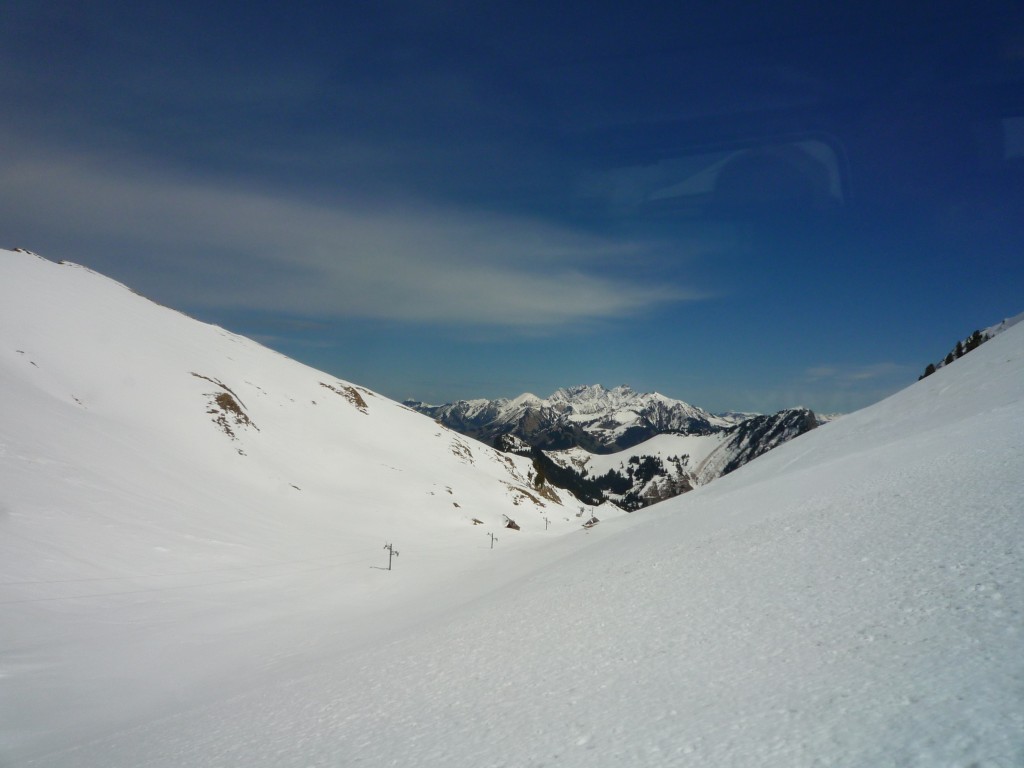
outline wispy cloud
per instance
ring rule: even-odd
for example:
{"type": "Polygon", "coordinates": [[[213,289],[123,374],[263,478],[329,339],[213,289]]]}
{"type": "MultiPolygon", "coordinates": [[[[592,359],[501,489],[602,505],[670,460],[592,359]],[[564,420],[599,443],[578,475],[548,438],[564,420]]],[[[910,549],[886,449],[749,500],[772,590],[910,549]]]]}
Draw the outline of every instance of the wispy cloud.
{"type": "Polygon", "coordinates": [[[384,318],[412,322],[471,323],[526,329],[633,315],[660,304],[700,298],[697,292],[682,286],[647,283],[621,276],[631,260],[644,257],[642,245],[598,237],[534,219],[423,203],[372,205],[350,200],[331,205],[277,195],[265,189],[239,188],[215,179],[188,177],[145,164],[28,148],[0,167],[0,201],[18,232],[64,231],[87,237],[94,251],[101,248],[144,262],[146,271],[159,277],[165,291],[184,304],[338,317],[384,318]]]}
{"type": "Polygon", "coordinates": [[[810,381],[817,382],[826,381],[838,385],[853,385],[870,381],[889,378],[895,375],[903,375],[906,371],[906,367],[890,362],[883,362],[865,365],[833,365],[827,364],[809,367],[805,371],[805,378],[810,381]]]}
{"type": "Polygon", "coordinates": [[[744,403],[743,408],[763,412],[799,406],[809,407],[819,413],[848,413],[880,400],[907,386],[914,381],[916,375],[908,366],[890,362],[865,364],[825,363],[811,366],[752,387],[746,382],[731,389],[719,388],[712,394],[729,402],[744,403]]]}

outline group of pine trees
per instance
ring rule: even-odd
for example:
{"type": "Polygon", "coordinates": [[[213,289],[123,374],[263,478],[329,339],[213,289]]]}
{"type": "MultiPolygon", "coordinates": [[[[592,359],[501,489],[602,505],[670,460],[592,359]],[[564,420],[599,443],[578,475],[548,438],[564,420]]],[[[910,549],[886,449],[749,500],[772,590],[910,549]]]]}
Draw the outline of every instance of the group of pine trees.
{"type": "Polygon", "coordinates": [[[983,334],[980,330],[975,330],[966,341],[957,341],[955,348],[951,350],[938,366],[933,363],[929,363],[924,372],[918,379],[918,381],[936,372],[937,368],[942,366],[951,364],[954,360],[958,359],[969,352],[975,349],[990,338],[987,334],[983,334]]]}
{"type": "Polygon", "coordinates": [[[538,448],[532,448],[529,453],[533,460],[535,485],[547,482],[568,490],[581,501],[594,505],[600,504],[611,495],[619,496],[618,506],[628,511],[633,511],[693,489],[693,485],[683,469],[689,462],[689,455],[667,457],[667,461],[675,467],[675,473],[670,472],[662,458],[655,456],[631,456],[620,470],[612,468],[601,476],[590,476],[585,467],[580,471],[570,466],[560,466],[538,448]]]}

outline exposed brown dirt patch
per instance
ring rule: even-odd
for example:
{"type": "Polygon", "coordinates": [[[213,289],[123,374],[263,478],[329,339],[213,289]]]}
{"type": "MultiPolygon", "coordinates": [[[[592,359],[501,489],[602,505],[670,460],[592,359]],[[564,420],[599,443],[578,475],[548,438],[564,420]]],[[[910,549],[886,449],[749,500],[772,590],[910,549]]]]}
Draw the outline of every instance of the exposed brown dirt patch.
{"type": "MultiPolygon", "coordinates": [[[[204,393],[209,398],[207,414],[211,415],[213,422],[227,435],[233,440],[238,441],[236,430],[240,427],[251,428],[259,431],[258,427],[249,418],[241,401],[233,391],[217,379],[192,372],[193,376],[211,383],[219,387],[221,391],[204,393]]],[[[244,451],[238,449],[239,453],[244,455],[244,451]]]]}
{"type": "Polygon", "coordinates": [[[353,386],[349,385],[344,385],[339,382],[336,386],[324,382],[320,382],[321,386],[332,391],[345,399],[363,414],[368,414],[368,404],[357,389],[353,386]]]}

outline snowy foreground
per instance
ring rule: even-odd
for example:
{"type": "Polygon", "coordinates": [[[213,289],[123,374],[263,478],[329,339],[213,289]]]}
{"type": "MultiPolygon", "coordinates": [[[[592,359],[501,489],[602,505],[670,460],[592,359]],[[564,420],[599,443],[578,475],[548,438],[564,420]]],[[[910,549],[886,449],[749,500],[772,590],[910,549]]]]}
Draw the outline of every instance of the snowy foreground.
{"type": "Polygon", "coordinates": [[[333,403],[318,381],[348,386],[151,304],[86,271],[18,259],[0,275],[0,572],[0,765],[7,766],[867,766],[1021,766],[1024,751],[1024,323],[886,401],[803,435],[710,485],[629,516],[611,517],[585,532],[570,502],[526,503],[498,459],[471,444],[472,464],[431,421],[367,394],[370,416],[339,402],[340,432],[317,431],[282,393],[333,403]],[[151,346],[122,346],[98,367],[92,335],[44,319],[46,291],[86,312],[97,301],[151,346]],[[197,367],[236,392],[261,430],[230,439],[190,404],[210,388],[184,370],[185,391],[170,383],[174,366],[197,367]],[[195,351],[218,334],[237,351],[234,366],[195,351]],[[497,527],[502,514],[519,514],[519,533],[497,527]],[[401,554],[388,572],[384,540],[393,539],[401,554]]]}

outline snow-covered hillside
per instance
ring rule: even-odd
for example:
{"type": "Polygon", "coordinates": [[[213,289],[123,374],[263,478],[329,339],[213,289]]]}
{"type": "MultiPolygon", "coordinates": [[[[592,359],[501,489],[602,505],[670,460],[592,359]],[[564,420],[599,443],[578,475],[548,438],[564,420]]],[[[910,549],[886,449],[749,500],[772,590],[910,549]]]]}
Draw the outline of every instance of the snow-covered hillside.
{"type": "Polygon", "coordinates": [[[0,261],[0,763],[6,766],[473,766],[1014,766],[1024,764],[1024,348],[1024,324],[1006,331],[968,356],[885,401],[816,429],[703,488],[586,531],[565,507],[516,504],[514,467],[428,421],[359,388],[297,365],[244,340],[161,309],[84,270],[4,253],[0,261]],[[520,533],[497,528],[508,510],[528,523],[520,533]],[[382,543],[391,537],[402,555],[388,573],[382,543]],[[497,544],[468,520],[479,508],[497,544]]]}
{"type": "Polygon", "coordinates": [[[579,447],[543,453],[535,465],[541,473],[552,474],[545,458],[563,468],[557,478],[547,477],[553,484],[574,490],[579,498],[597,501],[604,498],[625,509],[632,511],[663,501],[708,483],[733,471],[784,443],[814,429],[818,422],[814,413],[806,409],[789,409],[773,415],[751,416],[723,430],[701,434],[661,434],[628,449],[611,454],[593,454],[579,447]]]}
{"type": "Polygon", "coordinates": [[[106,676],[125,681],[117,707],[144,706],[234,662],[235,649],[211,642],[225,626],[268,653],[285,652],[261,625],[265,614],[287,623],[313,606],[342,620],[351,606],[374,606],[405,575],[436,602],[459,568],[489,555],[490,533],[507,549],[581,528],[581,505],[564,491],[534,485],[530,460],[497,452],[359,386],[310,369],[252,342],[158,305],[81,266],[53,263],[29,253],[0,251],[0,599],[6,617],[0,629],[0,766],[7,750],[26,740],[39,748],[59,744],[70,730],[110,719],[93,686],[106,676]],[[119,605],[171,605],[155,622],[180,626],[174,642],[144,643],[128,651],[110,636],[137,634],[148,619],[110,618],[119,605]],[[213,585],[238,605],[260,594],[257,612],[215,609],[207,591],[213,585]],[[401,553],[392,575],[376,569],[388,566],[387,542],[401,553]]]}
{"type": "MultiPolygon", "coordinates": [[[[528,529],[561,501],[555,489],[535,490],[528,460],[496,453],[366,389],[302,366],[249,340],[159,306],[80,266],[50,262],[30,254],[0,252],[2,341],[4,459],[31,470],[36,455],[46,456],[48,467],[60,463],[75,487],[125,495],[153,493],[159,481],[160,510],[132,506],[133,527],[170,512],[190,529],[199,514],[202,527],[250,529],[283,526],[274,536],[282,555],[290,555],[288,537],[295,534],[304,547],[306,533],[288,533],[310,524],[343,525],[346,545],[351,549],[356,521],[370,542],[393,534],[388,526],[411,515],[440,536],[467,528],[475,516],[489,526],[517,513],[528,529]],[[208,504],[224,512],[219,523],[196,507],[208,504]],[[226,487],[210,488],[209,479],[226,487]]],[[[44,525],[62,530],[81,525],[83,536],[98,524],[95,515],[61,510],[44,525]]],[[[80,552],[73,565],[54,560],[48,577],[80,576],[80,552]]],[[[119,549],[123,532],[115,526],[109,533],[119,549]]],[[[37,568],[36,551],[28,546],[23,554],[37,568]]],[[[33,483],[33,472],[23,471],[18,482],[33,483]]],[[[45,483],[57,471],[49,469],[36,482],[45,483]]],[[[323,540],[326,554],[340,542],[323,540]]],[[[168,563],[178,558],[168,546],[168,563]]],[[[15,568],[9,558],[0,567],[15,568]]]]}

